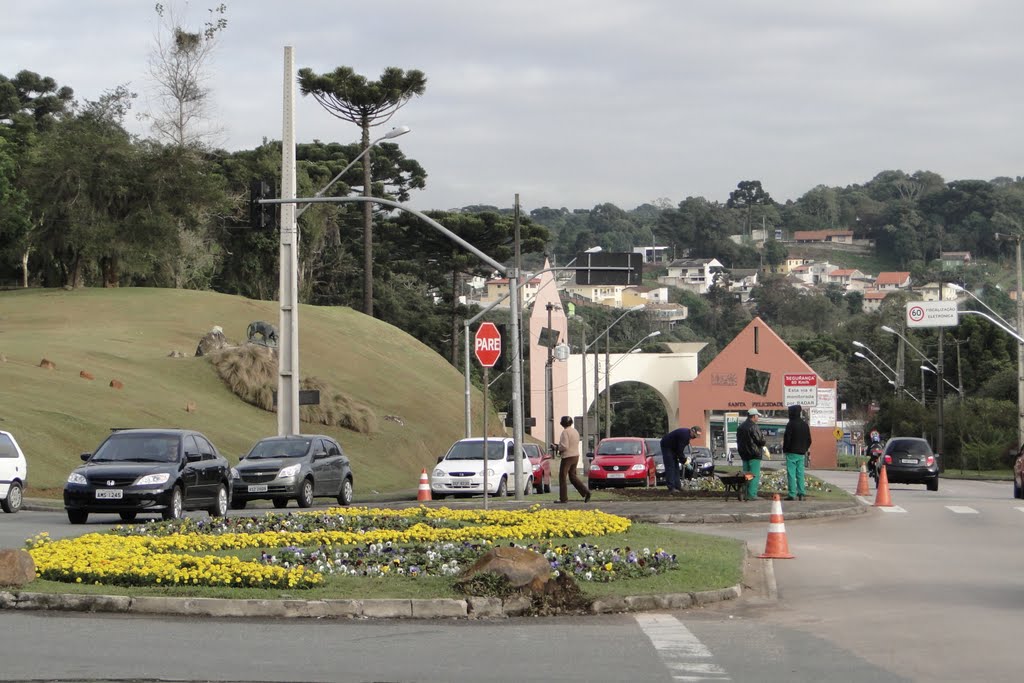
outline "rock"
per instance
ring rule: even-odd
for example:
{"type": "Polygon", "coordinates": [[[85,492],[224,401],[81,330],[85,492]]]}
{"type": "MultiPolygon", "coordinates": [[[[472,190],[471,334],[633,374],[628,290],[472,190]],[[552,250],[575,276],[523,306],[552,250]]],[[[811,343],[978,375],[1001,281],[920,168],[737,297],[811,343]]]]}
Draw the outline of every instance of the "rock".
{"type": "Polygon", "coordinates": [[[109,384],[110,387],[114,388],[119,390],[124,388],[123,382],[117,379],[112,379],[109,384]]]}
{"type": "Polygon", "coordinates": [[[54,362],[44,358],[39,362],[39,367],[52,370],[56,369],[56,366],[54,362]]]}
{"type": "Polygon", "coordinates": [[[187,401],[185,405],[185,411],[189,413],[196,412],[197,408],[195,401],[187,401]]]}
{"type": "Polygon", "coordinates": [[[195,353],[196,357],[207,355],[214,351],[223,349],[230,346],[223,332],[219,326],[215,326],[212,330],[204,335],[200,340],[195,353]]]}
{"type": "Polygon", "coordinates": [[[542,555],[531,550],[503,546],[491,549],[464,572],[460,580],[468,579],[477,574],[489,572],[506,577],[512,586],[518,588],[526,588],[531,592],[537,594],[543,593],[547,584],[551,578],[551,568],[547,559],[542,555]]]}
{"type": "Polygon", "coordinates": [[[0,586],[22,586],[28,584],[36,578],[35,562],[27,551],[14,549],[1,549],[0,554],[0,586]]]}
{"type": "Polygon", "coordinates": [[[94,380],[94,375],[84,370],[80,371],[80,377],[84,379],[90,380],[94,380]]]}
{"type": "Polygon", "coordinates": [[[185,354],[183,352],[176,350],[172,350],[168,355],[168,357],[173,358],[184,358],[185,354]]]}

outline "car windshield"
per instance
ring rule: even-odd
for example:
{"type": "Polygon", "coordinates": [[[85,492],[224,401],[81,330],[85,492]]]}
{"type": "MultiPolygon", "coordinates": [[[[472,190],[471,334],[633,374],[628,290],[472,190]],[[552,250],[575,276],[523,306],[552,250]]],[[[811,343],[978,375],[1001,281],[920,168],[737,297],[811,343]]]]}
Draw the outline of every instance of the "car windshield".
{"type": "Polygon", "coordinates": [[[257,442],[245,459],[276,458],[297,458],[307,454],[311,440],[290,438],[291,439],[268,439],[257,442]]]}
{"type": "Polygon", "coordinates": [[[927,456],[932,454],[931,450],[926,441],[920,440],[902,439],[891,442],[888,450],[890,454],[897,455],[927,456]]]}
{"type": "Polygon", "coordinates": [[[642,453],[641,441],[615,441],[605,440],[598,445],[597,455],[638,455],[642,453]]]}
{"type": "MultiPolygon", "coordinates": [[[[453,445],[450,451],[446,456],[445,460],[482,460],[484,456],[483,453],[483,441],[460,441],[453,445]]],[[[498,440],[487,442],[487,456],[488,460],[498,460],[503,458],[505,447],[504,441],[498,440]]]]}
{"type": "Polygon", "coordinates": [[[125,461],[148,462],[175,462],[178,458],[178,445],[179,439],[177,435],[161,434],[114,434],[109,437],[90,458],[91,462],[114,462],[125,461]]]}

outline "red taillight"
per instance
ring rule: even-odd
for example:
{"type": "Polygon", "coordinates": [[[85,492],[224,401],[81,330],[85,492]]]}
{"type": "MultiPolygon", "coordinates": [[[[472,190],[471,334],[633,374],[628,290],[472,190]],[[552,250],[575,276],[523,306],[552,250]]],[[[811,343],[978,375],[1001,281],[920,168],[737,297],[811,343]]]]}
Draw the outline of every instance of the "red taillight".
{"type": "Polygon", "coordinates": [[[887,464],[891,464],[892,462],[892,457],[889,455],[885,455],[884,458],[884,463],[887,464]]]}
{"type": "Polygon", "coordinates": [[[926,464],[927,466],[931,466],[933,465],[935,461],[934,456],[929,455],[926,459],[926,464]]]}

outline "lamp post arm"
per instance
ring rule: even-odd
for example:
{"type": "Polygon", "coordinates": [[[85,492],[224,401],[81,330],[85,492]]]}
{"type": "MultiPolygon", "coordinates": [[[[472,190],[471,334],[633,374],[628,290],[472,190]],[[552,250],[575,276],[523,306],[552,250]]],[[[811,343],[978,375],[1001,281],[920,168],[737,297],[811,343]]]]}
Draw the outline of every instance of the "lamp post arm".
{"type": "Polygon", "coordinates": [[[973,293],[965,288],[960,288],[960,291],[963,291],[985,308],[985,309],[1007,327],[1016,331],[1015,326],[1010,324],[1006,319],[1001,316],[993,309],[973,293]]]}
{"type": "Polygon", "coordinates": [[[984,312],[972,310],[960,310],[959,314],[978,315],[988,320],[1005,331],[1007,333],[1014,337],[1018,342],[1024,344],[1024,338],[1016,332],[984,312]]]}
{"type": "MultiPolygon", "coordinates": [[[[883,326],[883,330],[892,333],[901,339],[925,361],[934,368],[936,368],[936,364],[903,335],[894,329],[883,326]]],[[[965,310],[960,312],[966,312],[965,310]]]]}

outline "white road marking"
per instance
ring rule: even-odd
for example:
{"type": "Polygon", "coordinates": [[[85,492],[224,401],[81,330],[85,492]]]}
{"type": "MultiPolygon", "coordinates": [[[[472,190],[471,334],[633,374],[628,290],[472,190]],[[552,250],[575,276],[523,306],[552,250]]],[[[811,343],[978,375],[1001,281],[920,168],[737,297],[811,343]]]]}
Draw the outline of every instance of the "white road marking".
{"type": "Polygon", "coordinates": [[[690,632],[682,622],[669,614],[645,613],[634,615],[637,622],[654,646],[674,681],[728,681],[732,680],[726,671],[714,663],[712,654],[705,645],[690,632]]]}
{"type": "Polygon", "coordinates": [[[946,508],[952,512],[959,514],[978,514],[978,511],[970,507],[966,506],[946,506],[946,508]]]}
{"type": "Polygon", "coordinates": [[[1024,512],[1024,507],[1016,507],[1015,509],[1019,511],[1024,512]]]}
{"type": "Polygon", "coordinates": [[[885,512],[900,513],[905,513],[908,511],[900,506],[894,505],[887,507],[883,506],[879,506],[879,509],[885,512]]]}

